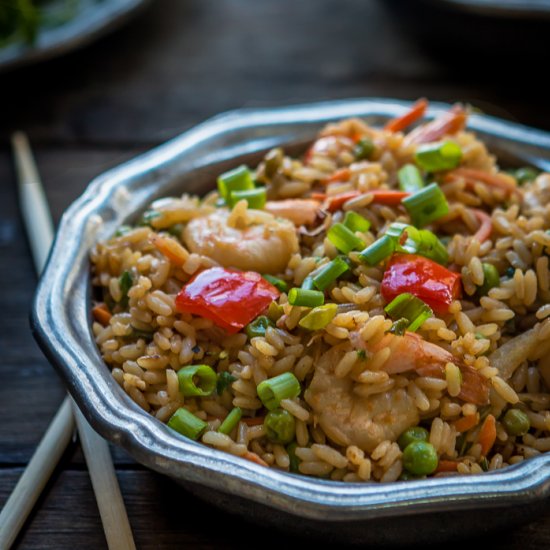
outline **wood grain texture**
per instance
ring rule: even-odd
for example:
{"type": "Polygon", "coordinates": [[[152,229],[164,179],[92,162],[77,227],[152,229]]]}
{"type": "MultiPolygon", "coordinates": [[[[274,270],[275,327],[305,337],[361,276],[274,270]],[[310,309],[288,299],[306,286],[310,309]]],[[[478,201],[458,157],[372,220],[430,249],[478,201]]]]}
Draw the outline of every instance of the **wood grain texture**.
{"type": "MultiPolygon", "coordinates": [[[[449,15],[437,29],[429,19],[392,9],[384,2],[357,0],[318,0],[314,3],[289,0],[254,2],[247,0],[176,0],[152,3],[151,8],[125,28],[82,51],[37,67],[0,75],[0,304],[0,418],[0,507],[4,502],[65,394],[60,381],[35,344],[28,328],[28,315],[36,279],[17,206],[14,175],[8,148],[8,137],[15,128],[28,131],[55,221],[95,175],[223,110],[242,107],[276,105],[344,97],[381,96],[413,99],[423,95],[436,100],[470,102],[489,113],[550,130],[546,88],[533,82],[538,67],[518,48],[505,48],[506,53],[491,61],[486,51],[465,55],[466,48],[474,48],[473,32],[488,25],[471,27],[449,15]],[[451,38],[440,48],[449,21],[455,21],[461,39],[451,38]]],[[[277,532],[243,522],[197,499],[168,479],[145,469],[119,448],[111,448],[138,548],[242,548],[241,532],[250,545],[259,539],[291,548],[294,541],[277,532]]],[[[105,548],[105,539],[80,447],[72,443],[18,541],[18,549],[105,548]]],[[[550,546],[550,513],[545,513],[523,528],[480,538],[474,542],[503,550],[538,549],[550,546]]],[[[465,544],[451,542],[447,548],[463,548],[465,544]]],[[[514,28],[525,31],[524,23],[514,22],[514,28]]],[[[498,35],[488,32],[484,38],[489,42],[498,35]]]]}

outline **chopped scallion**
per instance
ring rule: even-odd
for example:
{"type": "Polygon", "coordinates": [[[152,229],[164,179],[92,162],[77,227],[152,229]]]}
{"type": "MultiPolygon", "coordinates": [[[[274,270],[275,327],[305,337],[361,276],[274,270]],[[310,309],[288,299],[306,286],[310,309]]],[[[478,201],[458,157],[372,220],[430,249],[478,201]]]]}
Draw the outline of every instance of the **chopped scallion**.
{"type": "Polygon", "coordinates": [[[255,188],[251,172],[246,165],[242,165],[234,169],[220,175],[217,180],[219,195],[226,200],[230,199],[231,192],[236,191],[252,190],[255,188]]]}
{"type": "Polygon", "coordinates": [[[398,172],[398,178],[399,188],[403,191],[411,192],[413,193],[424,187],[425,183],[420,172],[416,166],[412,164],[405,164],[398,172]]]}
{"type": "Polygon", "coordinates": [[[119,279],[119,285],[121,293],[121,297],[119,302],[123,307],[127,307],[128,303],[128,292],[133,284],[133,279],[131,273],[128,271],[124,271],[119,279]]]}
{"type": "Polygon", "coordinates": [[[348,264],[340,257],[337,257],[322,267],[313,278],[313,283],[316,288],[323,291],[341,275],[350,269],[348,264]]]}
{"type": "Polygon", "coordinates": [[[405,318],[401,318],[395,321],[394,321],[391,327],[388,332],[400,336],[404,335],[409,325],[409,321],[405,318]]]}
{"type": "Polygon", "coordinates": [[[287,283],[283,280],[274,276],[268,274],[264,274],[261,276],[271,284],[276,287],[279,291],[283,292],[287,292],[288,288],[288,287],[287,283]]]}
{"type": "Polygon", "coordinates": [[[301,393],[301,388],[298,380],[294,374],[287,372],[272,378],[262,381],[257,387],[257,393],[264,406],[269,410],[273,410],[280,406],[280,402],[284,399],[291,399],[296,397],[301,393]]]}
{"type": "Polygon", "coordinates": [[[435,172],[445,170],[449,170],[457,167],[461,160],[462,156],[462,151],[459,145],[452,141],[446,141],[438,143],[429,143],[418,146],[415,155],[415,161],[421,168],[429,172],[435,172]]]}
{"type": "Polygon", "coordinates": [[[274,301],[272,301],[268,307],[267,316],[274,322],[281,318],[284,313],[284,311],[283,306],[274,301]]]}
{"type": "Polygon", "coordinates": [[[394,239],[387,235],[385,235],[377,240],[362,251],[358,256],[360,260],[372,266],[374,266],[390,256],[395,250],[396,245],[394,239]]]}
{"type": "Polygon", "coordinates": [[[254,189],[238,191],[231,191],[228,202],[230,207],[232,207],[241,200],[246,200],[249,208],[259,210],[263,209],[266,203],[266,189],[262,187],[259,187],[254,189]]]}
{"type": "Polygon", "coordinates": [[[316,290],[308,290],[301,288],[292,288],[288,294],[288,300],[291,305],[310,307],[316,307],[322,305],[324,302],[324,293],[316,290]]]}
{"type": "Polygon", "coordinates": [[[419,230],[413,226],[401,223],[392,223],[387,230],[386,234],[391,236],[397,240],[396,251],[421,255],[437,262],[445,266],[448,261],[448,254],[446,248],[434,233],[428,230],[419,230]],[[403,234],[406,237],[403,243],[403,234]]]}
{"type": "Polygon", "coordinates": [[[371,225],[370,221],[365,218],[359,214],[351,210],[347,211],[343,222],[345,226],[349,229],[354,232],[359,232],[363,233],[369,230],[371,225]]]}
{"type": "Polygon", "coordinates": [[[218,428],[218,432],[222,433],[227,435],[230,434],[237,425],[240,420],[242,416],[242,410],[238,407],[234,407],[226,417],[218,428]]]}
{"type": "Polygon", "coordinates": [[[341,223],[335,223],[328,231],[327,236],[330,242],[342,253],[347,254],[352,251],[364,247],[365,243],[358,237],[347,227],[341,223]]]}
{"type": "Polygon", "coordinates": [[[299,321],[299,325],[303,328],[310,330],[321,330],[330,323],[337,313],[338,306],[334,302],[313,308],[308,314],[299,321]]]}
{"type": "Polygon", "coordinates": [[[512,174],[516,179],[519,185],[521,185],[531,181],[535,180],[540,173],[540,171],[532,167],[523,167],[512,171],[512,174]]]}
{"type": "Polygon", "coordinates": [[[115,237],[119,237],[125,235],[131,231],[132,229],[132,227],[128,225],[122,225],[116,230],[113,236],[115,237]]]}
{"type": "Polygon", "coordinates": [[[433,221],[437,220],[445,215],[449,212],[449,207],[445,196],[438,185],[436,183],[432,183],[401,201],[409,213],[415,226],[422,227],[433,221]]]}
{"type": "Polygon", "coordinates": [[[433,315],[431,308],[421,300],[415,296],[409,293],[403,293],[395,298],[392,302],[385,307],[385,311],[391,319],[398,320],[403,318],[408,321],[408,330],[414,332],[424,323],[424,321],[433,315]]]}
{"type": "Polygon", "coordinates": [[[207,428],[208,424],[186,409],[182,407],[177,410],[168,421],[168,426],[184,436],[194,440],[197,440],[207,428]]]}
{"type": "Polygon", "coordinates": [[[313,277],[311,276],[306,276],[302,283],[301,288],[305,290],[313,290],[314,288],[313,281],[313,277]]]}
{"type": "Polygon", "coordinates": [[[179,388],[181,393],[185,396],[207,396],[212,394],[216,388],[217,380],[217,376],[214,370],[209,365],[190,365],[180,369],[177,374],[179,382],[179,388]]]}
{"type": "Polygon", "coordinates": [[[273,323],[267,316],[261,315],[253,321],[246,326],[244,330],[247,335],[250,339],[256,337],[265,336],[266,330],[269,326],[273,326],[273,323]]]}
{"type": "Polygon", "coordinates": [[[299,457],[296,454],[297,443],[294,442],[285,447],[289,457],[289,471],[293,473],[299,473],[299,465],[301,461],[299,457]]]}
{"type": "Polygon", "coordinates": [[[217,375],[216,388],[216,392],[219,396],[224,392],[231,383],[238,379],[225,370],[217,375]]]}

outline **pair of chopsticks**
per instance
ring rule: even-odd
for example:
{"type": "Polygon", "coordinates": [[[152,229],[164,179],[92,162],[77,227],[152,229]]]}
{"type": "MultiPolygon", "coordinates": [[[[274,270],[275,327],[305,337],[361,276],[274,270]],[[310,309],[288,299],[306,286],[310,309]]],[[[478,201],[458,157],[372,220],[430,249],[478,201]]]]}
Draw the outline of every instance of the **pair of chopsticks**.
{"type": "MultiPolygon", "coordinates": [[[[108,544],[110,550],[135,550],[135,545],[107,442],[94,432],[72,399],[67,395],[0,514],[0,549],[10,548],[66,448],[74,431],[75,420],[108,544]]],[[[37,273],[42,271],[54,238],[53,226],[47,202],[26,136],[19,132],[13,135],[12,140],[19,184],[20,205],[28,236],[37,273]]]]}

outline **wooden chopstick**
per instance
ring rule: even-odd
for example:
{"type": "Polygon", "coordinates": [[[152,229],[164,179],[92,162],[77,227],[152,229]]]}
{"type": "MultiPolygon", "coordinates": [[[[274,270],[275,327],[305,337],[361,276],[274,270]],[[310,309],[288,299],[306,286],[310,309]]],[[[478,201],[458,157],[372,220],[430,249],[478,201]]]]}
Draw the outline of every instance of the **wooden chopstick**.
{"type": "MultiPolygon", "coordinates": [[[[67,396],[42,439],[38,447],[0,514],[0,549],[9,548],[12,544],[69,442],[74,426],[75,419],[104,529],[109,549],[114,550],[124,549],[135,550],[135,545],[107,442],[92,429],[72,399],[67,396]]],[[[37,273],[41,273],[53,241],[53,226],[45,195],[27,138],[23,133],[17,132],[12,137],[12,141],[19,183],[21,209],[28,234],[37,273]]]]}

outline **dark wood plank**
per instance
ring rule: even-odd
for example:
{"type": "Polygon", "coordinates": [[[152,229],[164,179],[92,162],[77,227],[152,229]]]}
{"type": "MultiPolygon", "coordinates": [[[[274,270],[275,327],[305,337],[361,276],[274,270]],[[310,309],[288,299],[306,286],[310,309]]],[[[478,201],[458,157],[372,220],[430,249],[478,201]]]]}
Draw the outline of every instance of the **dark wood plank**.
{"type": "MultiPolygon", "coordinates": [[[[239,548],[252,546],[272,548],[280,545],[292,549],[299,544],[327,548],[319,541],[297,539],[281,532],[248,522],[228,514],[194,496],[167,478],[151,472],[118,471],[117,475],[127,508],[137,546],[141,550],[155,549],[198,548],[239,548]]],[[[18,542],[17,549],[39,549],[105,548],[105,541],[87,472],[78,470],[64,470],[53,479],[18,542]]],[[[550,545],[550,512],[513,531],[508,530],[461,541],[450,541],[446,548],[452,550],[475,544],[474,547],[495,548],[502,550],[539,550],[550,545]]],[[[20,469],[0,470],[0,507],[5,501],[9,487],[13,485],[20,474],[20,469]]],[[[411,547],[416,547],[411,540],[411,547]]]]}
{"type": "MultiPolygon", "coordinates": [[[[9,154],[4,150],[0,155],[0,250],[2,260],[0,264],[0,284],[3,313],[0,317],[0,348],[2,352],[0,363],[0,397],[2,422],[0,422],[0,464],[20,465],[26,463],[64,396],[64,391],[59,379],[35,343],[30,332],[28,320],[36,278],[21,219],[18,213],[15,181],[9,154]]],[[[37,149],[36,154],[55,220],[59,219],[62,212],[82,191],[90,180],[102,171],[135,155],[137,151],[52,151],[37,149]]],[[[127,455],[120,453],[121,463],[129,463],[127,455]]]]}
{"type": "MultiPolygon", "coordinates": [[[[516,59],[509,54],[487,61],[482,50],[471,52],[462,37],[456,45],[454,55],[434,56],[441,48],[424,49],[409,31],[410,23],[406,13],[385,11],[384,3],[359,0],[318,0],[313,8],[309,3],[284,0],[273,2],[251,2],[247,0],[187,0],[183,2],[155,2],[143,15],[116,34],[78,52],[44,65],[0,75],[3,108],[0,117],[0,138],[14,127],[24,127],[40,142],[111,144],[157,143],[214,114],[233,108],[347,97],[376,96],[414,98],[421,96],[450,101],[465,100],[489,112],[508,116],[536,126],[550,128],[550,117],[544,86],[529,85],[529,58],[516,59]],[[521,62],[521,76],[514,77],[509,67],[521,62]]],[[[430,30],[431,20],[422,18],[414,24],[430,30]]]]}

